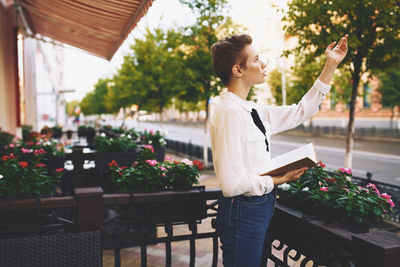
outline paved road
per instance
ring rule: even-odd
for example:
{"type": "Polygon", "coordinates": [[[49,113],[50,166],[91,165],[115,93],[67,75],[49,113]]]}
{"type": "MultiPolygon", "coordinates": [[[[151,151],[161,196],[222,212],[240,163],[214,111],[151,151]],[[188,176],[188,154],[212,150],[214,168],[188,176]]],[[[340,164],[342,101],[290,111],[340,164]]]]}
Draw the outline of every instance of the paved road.
{"type": "MultiPolygon", "coordinates": [[[[400,143],[389,142],[385,141],[363,141],[355,140],[353,156],[353,175],[357,177],[364,177],[367,171],[373,172],[373,179],[384,182],[393,184],[400,185],[400,143]]],[[[279,134],[272,137],[272,156],[274,157],[294,149],[304,144],[313,142],[316,146],[318,157],[331,169],[336,169],[344,166],[345,144],[345,139],[336,139],[317,137],[298,136],[286,134],[279,134]]],[[[170,124],[163,124],[162,130],[165,132],[167,138],[195,144],[202,145],[204,141],[204,129],[197,127],[181,126],[170,124]]],[[[157,130],[161,129],[159,124],[154,123],[126,121],[127,126],[142,130],[146,128],[157,130]]],[[[114,125],[119,125],[116,121],[114,125]]],[[[209,138],[207,138],[209,144],[209,138]]]]}

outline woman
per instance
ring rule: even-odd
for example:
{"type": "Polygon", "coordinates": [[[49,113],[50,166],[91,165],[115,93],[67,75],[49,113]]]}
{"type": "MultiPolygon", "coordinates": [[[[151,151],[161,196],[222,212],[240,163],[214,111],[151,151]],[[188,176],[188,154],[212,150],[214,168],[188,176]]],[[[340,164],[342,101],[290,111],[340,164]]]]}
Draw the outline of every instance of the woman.
{"type": "Polygon", "coordinates": [[[329,83],[338,65],[344,58],[347,53],[347,35],[342,38],[336,46],[334,42],[328,46],[325,52],[326,62],[320,75],[311,88],[297,105],[285,106],[266,106],[245,101],[252,85],[263,83],[267,74],[265,70],[266,66],[260,59],[254,47],[250,36],[244,34],[231,36],[214,44],[212,48],[213,63],[217,75],[227,87],[228,91],[221,93],[221,100],[215,108],[210,124],[210,130],[214,167],[218,182],[223,194],[220,198],[217,219],[217,228],[222,246],[224,266],[241,266],[248,267],[261,266],[264,240],[273,212],[275,201],[275,195],[274,186],[296,180],[303,174],[306,168],[295,170],[280,176],[259,176],[267,169],[271,158],[270,149],[270,136],[277,133],[296,127],[311,117],[318,111],[318,107],[330,89],[329,83]]]}

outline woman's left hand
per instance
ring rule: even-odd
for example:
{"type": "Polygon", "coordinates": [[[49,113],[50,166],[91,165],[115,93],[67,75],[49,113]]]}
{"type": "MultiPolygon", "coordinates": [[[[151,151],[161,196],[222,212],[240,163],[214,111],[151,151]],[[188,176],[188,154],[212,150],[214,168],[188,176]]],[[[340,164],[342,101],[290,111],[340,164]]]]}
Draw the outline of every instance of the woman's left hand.
{"type": "Polygon", "coordinates": [[[340,39],[339,43],[335,46],[336,42],[334,42],[327,47],[325,51],[325,56],[326,54],[327,61],[330,61],[338,65],[340,64],[347,54],[348,48],[347,42],[348,34],[345,35],[345,36],[340,39]]]}

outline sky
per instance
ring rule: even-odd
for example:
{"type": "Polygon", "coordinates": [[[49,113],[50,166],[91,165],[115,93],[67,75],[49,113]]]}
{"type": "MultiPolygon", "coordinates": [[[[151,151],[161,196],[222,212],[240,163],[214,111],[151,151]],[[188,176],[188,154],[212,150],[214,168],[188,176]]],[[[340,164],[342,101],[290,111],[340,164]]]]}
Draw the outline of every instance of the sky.
{"type": "MultiPolygon", "coordinates": [[[[167,28],[189,25],[194,22],[194,18],[189,8],[183,5],[177,0],[155,0],[144,17],[140,21],[110,61],[91,55],[79,49],[64,44],[64,87],[67,89],[75,89],[76,93],[69,93],[65,95],[67,102],[75,99],[80,100],[90,91],[94,89],[94,85],[99,78],[112,77],[122,63],[124,55],[129,52],[129,47],[133,42],[134,38],[140,38],[147,27],[151,29],[158,27],[167,28]]],[[[250,0],[246,1],[238,0],[228,0],[229,12],[234,22],[243,25],[249,30],[245,31],[253,37],[253,44],[260,53],[268,58],[263,60],[273,67],[282,47],[282,32],[275,26],[280,16],[271,5],[272,3],[281,5],[287,1],[271,0],[250,0]]]]}

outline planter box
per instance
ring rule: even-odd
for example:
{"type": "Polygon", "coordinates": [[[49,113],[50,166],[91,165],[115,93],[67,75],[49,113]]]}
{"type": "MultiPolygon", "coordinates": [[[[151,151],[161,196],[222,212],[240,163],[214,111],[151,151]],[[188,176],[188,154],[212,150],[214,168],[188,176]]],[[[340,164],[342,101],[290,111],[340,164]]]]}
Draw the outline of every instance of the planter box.
{"type": "Polygon", "coordinates": [[[145,224],[170,223],[185,222],[199,220],[206,218],[207,214],[207,207],[204,186],[198,186],[187,190],[173,190],[145,193],[134,193],[108,194],[103,196],[103,203],[110,206],[110,208],[114,210],[114,213],[118,213],[121,220],[128,220],[133,224],[145,224]]]}
{"type": "MultiPolygon", "coordinates": [[[[339,264],[338,266],[344,262],[355,264],[359,258],[358,256],[365,257],[362,251],[355,250],[355,244],[353,240],[358,236],[369,235],[373,235],[376,233],[368,233],[368,229],[353,228],[353,225],[347,225],[343,223],[334,223],[325,219],[315,216],[311,216],[280,203],[276,203],[274,214],[271,224],[271,232],[273,236],[273,240],[279,240],[280,245],[274,248],[278,250],[296,250],[296,254],[295,258],[305,255],[304,264],[311,259],[317,265],[325,265],[329,266],[339,264]]],[[[282,253],[288,257],[288,251],[282,253]]],[[[400,242],[397,247],[400,248],[400,242]]],[[[396,258],[399,258],[399,253],[396,258]]]]}

